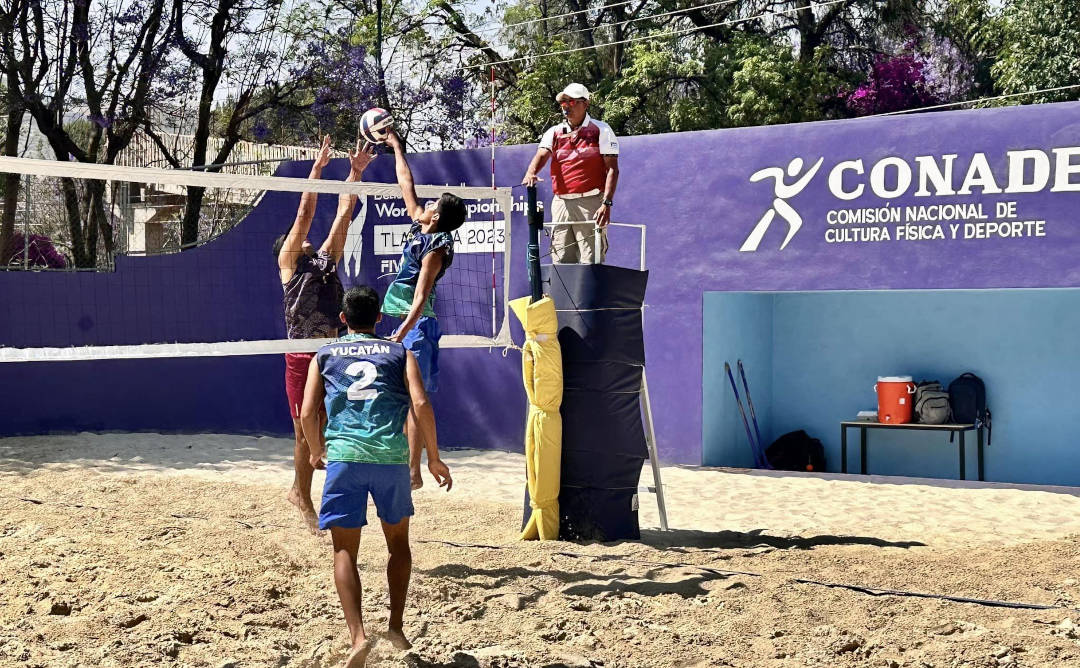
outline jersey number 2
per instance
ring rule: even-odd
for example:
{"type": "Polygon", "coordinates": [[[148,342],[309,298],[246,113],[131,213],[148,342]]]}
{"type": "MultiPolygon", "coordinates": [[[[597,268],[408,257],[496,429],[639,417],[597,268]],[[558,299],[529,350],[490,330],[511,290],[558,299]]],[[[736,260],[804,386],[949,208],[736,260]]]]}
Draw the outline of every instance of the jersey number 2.
{"type": "Polygon", "coordinates": [[[344,372],[349,376],[357,378],[349,387],[347,391],[347,399],[354,401],[363,401],[373,399],[378,395],[378,391],[369,387],[377,378],[377,370],[374,364],[368,361],[360,361],[351,363],[344,372]]]}

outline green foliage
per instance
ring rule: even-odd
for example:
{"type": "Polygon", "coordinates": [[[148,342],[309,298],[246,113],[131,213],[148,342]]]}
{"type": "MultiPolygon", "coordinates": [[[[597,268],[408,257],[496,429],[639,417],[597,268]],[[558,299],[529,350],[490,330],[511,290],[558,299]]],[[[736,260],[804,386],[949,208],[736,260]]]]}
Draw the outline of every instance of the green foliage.
{"type": "MultiPolygon", "coordinates": [[[[1003,11],[1000,22],[1001,43],[996,61],[991,68],[995,83],[1001,93],[1007,94],[1080,84],[1080,4],[1074,0],[1010,0],[1003,11]]],[[[1080,99],[1080,88],[1054,93],[1044,93],[1023,98],[1023,102],[1029,104],[1080,99]]]]}
{"type": "Polygon", "coordinates": [[[827,109],[836,107],[837,96],[845,81],[822,64],[828,57],[828,49],[819,48],[809,62],[797,61],[788,47],[758,38],[740,40],[734,47],[729,63],[733,68],[729,93],[731,100],[725,110],[730,126],[749,126],[821,120],[827,117],[827,109]]]}
{"type": "MultiPolygon", "coordinates": [[[[569,81],[584,83],[594,94],[591,113],[609,123],[618,134],[629,135],[806,121],[835,117],[844,112],[839,96],[844,87],[859,83],[864,73],[836,65],[840,62],[859,62],[857,57],[841,57],[831,46],[821,46],[799,57],[789,35],[752,21],[726,33],[695,33],[652,39],[656,35],[687,28],[685,17],[662,15],[674,9],[662,3],[649,11],[659,14],[655,20],[637,21],[618,34],[603,29],[592,31],[596,43],[617,39],[634,40],[621,46],[609,46],[526,60],[513,86],[504,90],[502,104],[510,109],[508,133],[513,141],[532,141],[559,116],[553,97],[569,81]]],[[[542,54],[585,46],[578,25],[565,19],[515,28],[506,41],[515,55],[542,54]],[[547,39],[549,32],[559,37],[547,39]]],[[[536,3],[523,3],[509,9],[503,21],[508,24],[537,17],[536,3]]],[[[548,16],[565,10],[560,3],[548,3],[548,16]]],[[[618,16],[606,16],[606,23],[617,23],[618,16]]],[[[726,15],[703,20],[716,21],[726,15]]]]}
{"type": "Polygon", "coordinates": [[[995,94],[995,90],[991,68],[1001,47],[1000,5],[990,0],[949,0],[939,15],[931,18],[928,26],[930,33],[937,38],[938,53],[928,54],[935,56],[940,70],[960,84],[966,84],[966,97],[973,98],[989,97],[995,94]]]}
{"type": "Polygon", "coordinates": [[[606,73],[597,81],[581,81],[591,58],[586,52],[571,53],[564,58],[539,59],[520,77],[508,102],[515,131],[510,133],[514,141],[535,141],[537,135],[559,118],[554,96],[570,80],[585,83],[595,93],[591,113],[606,120],[618,134],[631,135],[818,120],[830,117],[831,110],[838,108],[836,96],[846,81],[821,63],[830,56],[824,47],[807,63],[798,62],[790,48],[761,36],[735,35],[731,42],[719,43],[699,39],[695,58],[670,40],[643,41],[630,45],[623,56],[623,68],[606,73]]]}
{"type": "MultiPolygon", "coordinates": [[[[494,12],[476,4],[445,0],[407,0],[384,8],[384,43],[412,59],[405,72],[393,65],[386,74],[392,105],[423,146],[448,148],[485,139],[475,129],[487,127],[488,62],[510,58],[510,63],[496,65],[502,142],[532,142],[561,116],[553,96],[569,82],[584,83],[594,94],[590,113],[626,135],[801,122],[852,116],[845,96],[871,81],[874,64],[908,55],[921,61],[935,100],[953,102],[1080,81],[1080,3],[1070,0],[979,0],[854,0],[841,6],[823,7],[798,21],[738,21],[739,17],[793,8],[796,3],[743,0],[686,13],[684,0],[663,0],[631,6],[611,5],[607,1],[519,0],[494,12]],[[445,85],[459,70],[458,62],[482,66],[464,72],[466,86],[452,90],[445,85]],[[405,85],[413,86],[415,94],[403,95],[405,85]],[[587,7],[587,14],[563,15],[587,7]]],[[[371,0],[320,0],[322,6],[348,10],[343,14],[300,7],[288,17],[293,32],[329,34],[347,27],[352,45],[373,52],[376,40],[374,4],[371,0]]],[[[305,141],[321,122],[283,124],[269,113],[260,120],[277,142],[291,128],[301,128],[295,141],[305,141]]],[[[297,111],[298,118],[318,119],[320,105],[317,87],[303,100],[311,109],[297,111]]],[[[1070,93],[1015,100],[1022,103],[1076,98],[1070,93]]]]}
{"type": "Polygon", "coordinates": [[[94,137],[100,130],[91,121],[84,119],[77,119],[65,123],[64,127],[67,133],[75,144],[84,151],[89,151],[94,137]]]}
{"type": "Polygon", "coordinates": [[[708,106],[694,103],[701,85],[707,83],[700,63],[689,59],[680,61],[678,51],[669,43],[661,41],[635,43],[629,50],[626,67],[603,82],[599,88],[599,96],[602,103],[605,120],[624,134],[642,134],[701,128],[705,119],[697,110],[707,113],[708,106]]]}
{"type": "MultiPolygon", "coordinates": [[[[581,73],[586,69],[589,57],[582,51],[561,57],[537,59],[532,66],[521,74],[512,93],[504,99],[510,123],[508,140],[512,143],[530,143],[538,141],[540,134],[560,118],[555,96],[570,82],[579,81],[594,90],[595,86],[589,81],[582,81],[581,73]]],[[[551,49],[558,50],[566,48],[565,42],[552,42],[551,49]]]]}

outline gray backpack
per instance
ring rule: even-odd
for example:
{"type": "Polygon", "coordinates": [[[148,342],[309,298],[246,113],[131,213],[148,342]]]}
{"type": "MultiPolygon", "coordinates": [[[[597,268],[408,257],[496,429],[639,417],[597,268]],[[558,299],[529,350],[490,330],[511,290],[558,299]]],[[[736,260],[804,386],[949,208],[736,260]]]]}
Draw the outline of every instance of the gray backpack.
{"type": "Polygon", "coordinates": [[[952,417],[948,391],[944,389],[941,383],[936,381],[925,381],[917,385],[914,400],[914,411],[917,422],[925,424],[948,424],[952,417]]]}

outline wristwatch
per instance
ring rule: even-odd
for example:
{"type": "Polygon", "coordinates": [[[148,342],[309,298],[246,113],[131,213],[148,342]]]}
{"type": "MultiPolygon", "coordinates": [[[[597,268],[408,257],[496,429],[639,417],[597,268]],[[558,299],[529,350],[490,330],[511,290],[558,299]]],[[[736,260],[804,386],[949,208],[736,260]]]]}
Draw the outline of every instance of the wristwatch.
{"type": "Polygon", "coordinates": [[[614,206],[613,205],[613,200],[609,199],[605,199],[602,201],[602,205],[610,207],[614,206]]]}

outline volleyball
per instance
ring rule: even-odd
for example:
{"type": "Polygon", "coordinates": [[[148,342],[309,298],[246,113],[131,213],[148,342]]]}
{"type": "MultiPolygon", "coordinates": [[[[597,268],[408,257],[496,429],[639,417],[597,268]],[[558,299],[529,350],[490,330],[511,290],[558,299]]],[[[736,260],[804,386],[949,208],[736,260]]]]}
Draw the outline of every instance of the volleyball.
{"type": "Polygon", "coordinates": [[[387,110],[380,108],[372,108],[365,112],[361,118],[359,131],[362,137],[369,142],[374,143],[381,143],[385,141],[387,137],[389,129],[393,124],[393,118],[387,110]]]}

